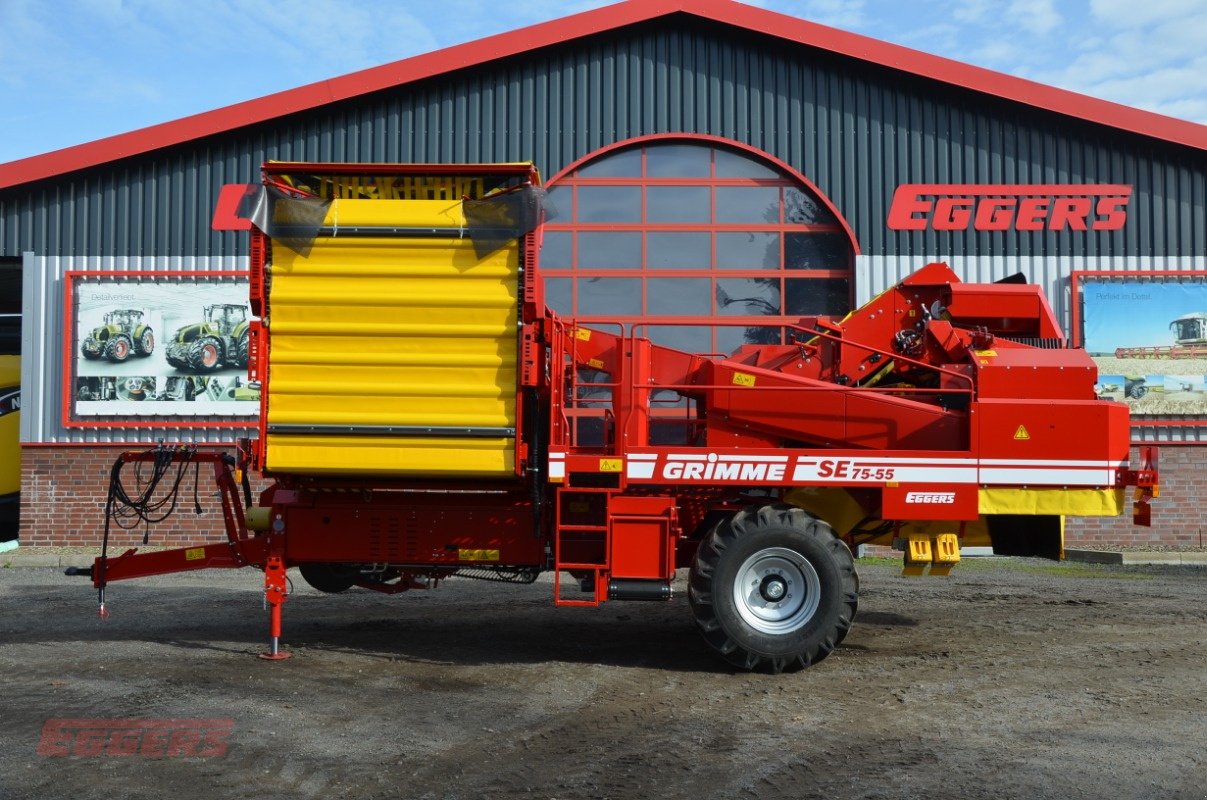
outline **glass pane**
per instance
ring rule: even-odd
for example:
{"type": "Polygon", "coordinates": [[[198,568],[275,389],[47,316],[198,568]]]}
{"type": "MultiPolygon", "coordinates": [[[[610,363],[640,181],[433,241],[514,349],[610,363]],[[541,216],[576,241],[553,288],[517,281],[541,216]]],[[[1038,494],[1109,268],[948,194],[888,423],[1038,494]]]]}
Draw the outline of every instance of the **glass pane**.
{"type": "Polygon", "coordinates": [[[637,186],[579,186],[577,197],[577,221],[589,223],[620,222],[640,222],[641,187],[637,186]]]}
{"type": "Polygon", "coordinates": [[[609,154],[582,166],[575,172],[578,177],[641,177],[641,148],[633,148],[609,154]]]}
{"type": "Polygon", "coordinates": [[[580,232],[578,236],[578,257],[577,268],[582,269],[638,269],[641,265],[641,234],[637,232],[580,232]]]}
{"type": "Polygon", "coordinates": [[[554,208],[556,214],[549,219],[563,223],[572,222],[572,187],[563,185],[554,187],[548,190],[546,202],[554,208]]]}
{"type": "Polygon", "coordinates": [[[759,330],[755,328],[749,328],[737,326],[717,326],[717,349],[719,353],[731,354],[741,346],[750,343],[747,339],[747,332],[759,330]]]}
{"type": "Polygon", "coordinates": [[[825,269],[834,270],[848,270],[850,262],[850,246],[847,237],[842,234],[809,234],[787,233],[785,240],[785,265],[786,269],[811,270],[825,269]]]}
{"type": "Polygon", "coordinates": [[[817,315],[840,316],[846,314],[849,310],[850,289],[848,279],[785,279],[786,305],[785,314],[792,316],[806,316],[817,315]]]}
{"type": "Polygon", "coordinates": [[[696,353],[707,353],[712,352],[712,328],[707,326],[648,326],[636,332],[651,339],[654,343],[684,351],[696,353]]]}
{"type": "Polygon", "coordinates": [[[760,316],[780,314],[780,288],[778,279],[730,279],[718,279],[715,295],[717,314],[730,316],[760,316]]]}
{"type": "Polygon", "coordinates": [[[651,145],[646,147],[647,167],[647,177],[708,177],[710,172],[711,148],[703,145],[686,144],[671,144],[651,145]]]}
{"type": "Polygon", "coordinates": [[[654,315],[709,315],[711,306],[710,297],[710,281],[706,278],[647,278],[646,294],[647,314],[654,315]]]}
{"type": "Polygon", "coordinates": [[[574,394],[578,407],[596,407],[608,405],[612,398],[612,388],[611,384],[615,382],[613,377],[602,371],[587,369],[581,369],[576,371],[577,381],[574,394]]]}
{"type": "Polygon", "coordinates": [[[571,291],[572,285],[571,279],[565,278],[546,278],[544,282],[545,290],[545,303],[557,313],[568,316],[573,314],[571,291]]]}
{"type": "Polygon", "coordinates": [[[694,187],[680,186],[649,186],[647,190],[647,221],[651,223],[708,223],[711,217],[709,188],[705,186],[694,187]]]}
{"type": "Polygon", "coordinates": [[[709,233],[648,233],[646,239],[647,269],[711,269],[710,238],[709,233]]]}
{"type": "Polygon", "coordinates": [[[750,223],[779,224],[779,187],[717,187],[716,214],[718,223],[750,223]]]}
{"type": "Polygon", "coordinates": [[[834,215],[813,197],[798,189],[788,188],[785,192],[785,221],[789,224],[837,224],[837,220],[834,215]]]}
{"type": "Polygon", "coordinates": [[[743,232],[738,233],[720,232],[717,236],[717,269],[780,269],[779,233],[743,232]]]}
{"type": "Polygon", "coordinates": [[[781,177],[777,170],[764,162],[734,151],[719,147],[715,151],[716,177],[737,178],[776,179],[781,177]]]}
{"type": "Polygon", "coordinates": [[[572,234],[568,232],[560,232],[546,231],[543,238],[542,248],[540,254],[540,266],[545,269],[569,269],[571,265],[571,254],[572,234]]]}
{"type": "Polygon", "coordinates": [[[639,279],[583,278],[578,280],[578,304],[577,315],[582,316],[604,316],[639,315],[641,311],[641,283],[639,279]]]}

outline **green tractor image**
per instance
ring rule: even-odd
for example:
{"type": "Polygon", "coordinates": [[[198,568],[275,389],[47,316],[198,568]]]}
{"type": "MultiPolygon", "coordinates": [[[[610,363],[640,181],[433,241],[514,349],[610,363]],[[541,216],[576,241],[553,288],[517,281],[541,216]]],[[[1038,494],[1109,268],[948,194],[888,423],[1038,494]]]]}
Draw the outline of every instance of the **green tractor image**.
{"type": "Polygon", "coordinates": [[[168,363],[183,371],[195,373],[209,373],[224,367],[247,367],[249,325],[247,305],[235,304],[216,304],[204,307],[203,320],[180,327],[174,334],[166,355],[168,363]]]}
{"type": "Polygon", "coordinates": [[[94,360],[102,358],[114,363],[123,363],[131,356],[147,357],[154,351],[155,339],[153,328],[143,322],[144,312],[136,309],[117,309],[104,314],[103,324],[92,330],[81,345],[81,352],[85,359],[94,360]]]}

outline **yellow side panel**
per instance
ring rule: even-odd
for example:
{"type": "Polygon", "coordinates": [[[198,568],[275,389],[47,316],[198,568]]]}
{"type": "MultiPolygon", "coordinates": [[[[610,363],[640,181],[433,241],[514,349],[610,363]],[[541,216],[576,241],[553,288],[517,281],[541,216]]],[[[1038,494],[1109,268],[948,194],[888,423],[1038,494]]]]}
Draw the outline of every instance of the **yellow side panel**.
{"type": "Polygon", "coordinates": [[[341,475],[390,476],[420,474],[432,477],[493,477],[512,474],[514,467],[514,441],[510,439],[491,439],[417,438],[286,435],[270,435],[267,442],[267,460],[273,470],[341,475]]]}
{"type": "MultiPolygon", "coordinates": [[[[479,260],[469,237],[374,237],[338,235],[338,229],[353,226],[461,228],[465,223],[460,204],[444,201],[336,200],[330,206],[325,223],[336,227],[336,235],[317,238],[305,257],[282,244],[274,244],[269,289],[269,329],[270,337],[268,426],[290,425],[473,428],[515,428],[516,418],[519,251],[517,241],[479,260]]],[[[388,436],[269,434],[267,469],[318,474],[425,475],[505,475],[514,471],[514,441],[509,438],[401,438],[388,436]]]]}
{"type": "MultiPolygon", "coordinates": [[[[0,497],[20,492],[21,450],[19,440],[19,411],[0,415],[0,497]]],[[[7,394],[4,389],[18,389],[20,385],[20,358],[16,356],[0,356],[0,393],[7,394]]]]}
{"type": "Polygon", "coordinates": [[[1117,516],[1123,511],[1125,504],[1125,494],[1123,489],[1055,489],[983,488],[979,492],[979,510],[981,514],[1003,514],[1059,516],[1117,516]]]}

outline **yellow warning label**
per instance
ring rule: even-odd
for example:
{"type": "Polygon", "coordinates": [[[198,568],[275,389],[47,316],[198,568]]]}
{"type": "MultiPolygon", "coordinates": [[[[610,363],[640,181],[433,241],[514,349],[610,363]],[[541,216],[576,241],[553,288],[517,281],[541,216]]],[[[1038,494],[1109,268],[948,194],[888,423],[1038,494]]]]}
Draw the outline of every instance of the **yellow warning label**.
{"type": "Polygon", "coordinates": [[[916,317],[917,313],[916,309],[909,309],[908,314],[909,317],[916,317]]]}
{"type": "Polygon", "coordinates": [[[623,459],[600,459],[599,466],[599,472],[622,472],[624,468],[624,464],[623,459]]]}
{"type": "Polygon", "coordinates": [[[734,372],[732,379],[732,384],[751,387],[756,385],[756,379],[754,375],[740,372],[734,372]]]}
{"type": "Polygon", "coordinates": [[[1031,438],[1025,426],[1021,425],[1017,428],[1013,438],[1020,441],[1024,440],[1028,440],[1031,438]]]}
{"type": "Polygon", "coordinates": [[[990,349],[986,350],[974,350],[975,355],[982,357],[995,357],[997,354],[995,350],[990,349]]]}
{"type": "Polygon", "coordinates": [[[497,549],[458,549],[458,560],[463,561],[500,561],[500,551],[497,549]]]}
{"type": "Polygon", "coordinates": [[[600,370],[602,370],[605,366],[603,361],[599,359],[589,359],[587,363],[589,367],[600,370]]]}
{"type": "Polygon", "coordinates": [[[582,341],[589,341],[591,338],[592,331],[589,329],[576,328],[574,331],[575,338],[582,341]]]}
{"type": "Polygon", "coordinates": [[[191,548],[185,550],[185,559],[190,561],[195,560],[201,560],[205,558],[205,548],[191,548]]]}

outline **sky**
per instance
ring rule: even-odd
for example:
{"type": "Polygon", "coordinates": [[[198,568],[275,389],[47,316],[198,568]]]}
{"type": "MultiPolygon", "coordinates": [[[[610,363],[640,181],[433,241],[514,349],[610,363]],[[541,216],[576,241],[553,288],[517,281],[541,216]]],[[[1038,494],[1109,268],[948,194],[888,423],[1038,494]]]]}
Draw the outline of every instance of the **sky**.
{"type": "MultiPolygon", "coordinates": [[[[0,163],[95,140],[607,4],[601,0],[393,0],[0,0],[0,163]]],[[[758,0],[751,4],[1100,98],[1207,125],[1207,0],[758,0]]]]}

